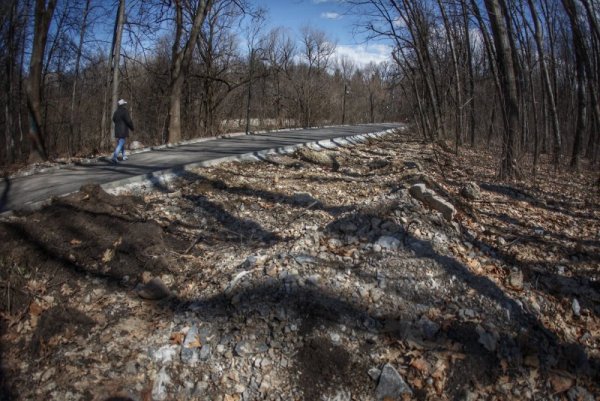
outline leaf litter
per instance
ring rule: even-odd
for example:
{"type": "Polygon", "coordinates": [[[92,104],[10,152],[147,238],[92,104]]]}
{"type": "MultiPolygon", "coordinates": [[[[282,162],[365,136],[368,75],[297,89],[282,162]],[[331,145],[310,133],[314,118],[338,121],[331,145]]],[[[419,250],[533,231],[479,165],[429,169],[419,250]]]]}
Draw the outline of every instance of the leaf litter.
{"type": "Polygon", "coordinates": [[[262,162],[237,162],[191,171],[172,181],[119,189],[112,194],[92,185],[39,211],[19,214],[1,221],[0,238],[2,334],[0,394],[10,399],[107,400],[116,397],[134,400],[276,400],[301,399],[372,400],[378,394],[384,399],[459,400],[593,400],[599,398],[600,297],[598,259],[600,252],[600,211],[592,174],[554,171],[542,163],[534,180],[507,183],[496,180],[492,152],[462,148],[459,158],[439,145],[419,143],[406,131],[350,147],[318,151],[306,149],[291,155],[272,155],[262,162]],[[420,182],[456,209],[451,222],[425,201],[414,199],[408,190],[420,182]],[[411,392],[376,393],[383,366],[392,367],[411,392]],[[150,282],[165,295],[142,298],[150,282]],[[195,335],[183,346],[191,329],[195,335]]]}

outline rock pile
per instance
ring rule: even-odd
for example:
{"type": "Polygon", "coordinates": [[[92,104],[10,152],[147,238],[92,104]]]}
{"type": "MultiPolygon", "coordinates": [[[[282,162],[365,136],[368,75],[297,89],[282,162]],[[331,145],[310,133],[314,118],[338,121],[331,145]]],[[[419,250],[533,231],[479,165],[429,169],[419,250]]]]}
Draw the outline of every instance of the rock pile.
{"type": "MultiPolygon", "coordinates": [[[[505,282],[525,293],[527,279],[513,275],[505,268],[505,280],[490,280],[480,272],[494,263],[489,249],[474,246],[456,223],[456,208],[423,184],[409,185],[401,179],[413,162],[425,170],[430,156],[417,145],[391,138],[349,148],[282,157],[279,163],[235,163],[192,172],[162,188],[136,188],[127,196],[102,195],[102,200],[118,206],[105,210],[101,226],[96,213],[80,212],[88,219],[71,227],[64,248],[74,261],[60,257],[53,267],[61,272],[78,268],[80,273],[55,283],[50,277],[32,276],[26,288],[39,295],[19,322],[15,322],[3,337],[3,362],[11,371],[10,389],[25,399],[97,400],[120,399],[143,400],[302,400],[509,399],[532,400],[554,392],[537,376],[547,361],[541,356],[550,342],[537,344],[535,315],[527,312],[528,300],[509,297],[500,287],[505,282]],[[97,249],[92,246],[99,235],[123,221],[156,230],[154,241],[131,244],[130,231],[97,249]],[[45,317],[59,303],[71,308],[66,316],[86,316],[86,330],[75,330],[61,318],[50,328],[45,317]],[[34,338],[39,344],[39,354],[31,355],[22,347],[34,338]],[[127,261],[130,270],[116,269],[120,261],[127,261]],[[93,258],[85,259],[83,249],[94,250],[93,258]],[[528,337],[521,337],[526,326],[528,337]]],[[[553,379],[557,390],[580,398],[591,397],[590,376],[583,373],[577,384],[553,379]]],[[[71,211],[93,200],[74,199],[71,203],[71,211]]],[[[14,249],[24,245],[12,237],[3,240],[14,249]]]]}

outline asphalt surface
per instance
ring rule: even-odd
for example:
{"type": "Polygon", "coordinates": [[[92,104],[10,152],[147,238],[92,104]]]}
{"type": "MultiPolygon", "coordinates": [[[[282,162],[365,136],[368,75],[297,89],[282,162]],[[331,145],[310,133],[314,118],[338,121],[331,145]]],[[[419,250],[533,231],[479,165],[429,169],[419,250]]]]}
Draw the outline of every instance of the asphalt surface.
{"type": "Polygon", "coordinates": [[[190,167],[215,164],[225,161],[239,159],[251,155],[257,156],[266,152],[288,150],[294,146],[324,141],[335,146],[335,140],[350,137],[360,138],[362,135],[375,133],[401,127],[401,124],[389,123],[349,126],[340,126],[295,130],[278,131],[248,135],[236,135],[225,138],[218,138],[128,155],[129,160],[114,165],[106,160],[95,161],[83,164],[73,164],[26,176],[7,179],[0,183],[0,214],[21,209],[33,209],[46,203],[53,197],[66,195],[78,191],[83,184],[99,184],[107,188],[138,182],[155,177],[161,174],[176,173],[190,167]]]}

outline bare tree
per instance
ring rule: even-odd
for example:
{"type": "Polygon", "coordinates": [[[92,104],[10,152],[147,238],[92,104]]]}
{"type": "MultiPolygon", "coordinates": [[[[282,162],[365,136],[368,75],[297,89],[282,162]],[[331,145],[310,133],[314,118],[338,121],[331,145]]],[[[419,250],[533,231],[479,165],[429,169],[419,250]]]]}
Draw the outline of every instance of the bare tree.
{"type": "Polygon", "coordinates": [[[314,112],[319,109],[319,103],[323,99],[318,95],[323,93],[325,88],[322,84],[321,80],[329,64],[331,57],[335,50],[335,45],[329,40],[324,32],[310,27],[304,27],[301,31],[301,48],[300,55],[302,59],[302,63],[297,68],[299,74],[292,76],[293,69],[287,69],[286,73],[292,84],[296,93],[296,98],[295,100],[299,110],[299,119],[304,127],[308,127],[315,123],[317,119],[314,112]]]}
{"type": "Polygon", "coordinates": [[[558,119],[558,114],[556,104],[549,74],[545,58],[543,42],[543,33],[537,11],[533,0],[528,0],[528,3],[534,27],[534,37],[535,39],[542,78],[543,83],[548,102],[554,137],[554,149],[553,153],[555,166],[558,166],[560,162],[561,142],[560,125],[558,119]]]}
{"type": "Polygon", "coordinates": [[[36,160],[36,156],[46,161],[48,157],[42,130],[42,115],[41,111],[42,95],[42,87],[41,82],[43,65],[42,62],[47,40],[48,31],[56,5],[57,0],[49,0],[47,4],[45,0],[36,0],[35,7],[35,19],[33,43],[30,59],[29,72],[29,76],[27,82],[27,100],[29,116],[29,137],[31,146],[30,155],[30,162],[36,160]]]}
{"type": "Polygon", "coordinates": [[[125,20],[125,0],[119,0],[119,4],[115,20],[113,34],[111,49],[108,66],[109,73],[107,75],[107,81],[103,105],[103,112],[101,128],[102,132],[101,141],[101,147],[103,150],[106,146],[106,140],[109,136],[114,140],[114,129],[111,129],[109,134],[107,131],[107,125],[110,118],[116,109],[119,93],[119,70],[121,50],[121,44],[125,20]],[[108,106],[108,95],[109,89],[111,92],[111,98],[110,109],[108,106]]]}
{"type": "Polygon", "coordinates": [[[78,96],[78,88],[80,73],[81,63],[84,41],[88,24],[88,18],[90,10],[90,4],[91,0],[86,0],[83,12],[83,17],[80,29],[80,34],[77,48],[75,64],[75,69],[71,94],[70,117],[70,126],[69,147],[69,154],[73,155],[75,146],[73,142],[74,140],[79,148],[80,144],[81,138],[80,135],[80,128],[78,122],[79,116],[79,112],[78,108],[79,104],[77,100],[78,96]]]}
{"type": "Polygon", "coordinates": [[[485,5],[490,19],[492,34],[496,49],[496,61],[500,75],[501,88],[504,105],[506,112],[505,131],[503,145],[503,152],[500,170],[500,178],[513,178],[519,175],[519,168],[517,162],[517,151],[516,142],[519,137],[519,104],[512,47],[506,22],[507,14],[506,4],[504,0],[485,0],[485,5]]]}
{"type": "Polygon", "coordinates": [[[349,90],[348,86],[348,82],[355,71],[355,67],[353,62],[346,56],[342,56],[339,62],[339,66],[341,71],[343,82],[343,90],[342,113],[341,124],[344,125],[346,120],[346,100],[349,90]]]}
{"type": "Polygon", "coordinates": [[[201,27],[209,11],[213,1],[211,0],[200,0],[189,10],[192,23],[188,36],[184,40],[184,3],[180,0],[174,0],[175,13],[176,17],[175,22],[175,36],[172,48],[172,57],[170,73],[170,85],[167,142],[172,143],[181,141],[181,98],[183,86],[192,59],[192,55],[197,42],[201,27]]]}

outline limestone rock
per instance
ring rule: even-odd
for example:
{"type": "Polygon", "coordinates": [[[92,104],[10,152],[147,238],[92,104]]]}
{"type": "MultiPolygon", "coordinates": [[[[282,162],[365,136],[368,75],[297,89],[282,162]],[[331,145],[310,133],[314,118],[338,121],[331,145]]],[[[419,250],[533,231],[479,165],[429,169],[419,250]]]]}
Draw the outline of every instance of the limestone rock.
{"type": "Polygon", "coordinates": [[[322,151],[320,152],[312,150],[305,147],[298,150],[297,154],[299,158],[305,161],[315,164],[322,165],[328,167],[338,169],[339,165],[335,157],[329,152],[322,151]]]}
{"type": "Polygon", "coordinates": [[[383,368],[376,390],[376,401],[393,400],[401,400],[403,394],[413,394],[411,389],[392,365],[386,364],[383,368]]]}
{"type": "Polygon", "coordinates": [[[397,238],[389,236],[382,236],[377,240],[376,245],[379,245],[382,249],[393,250],[397,250],[400,246],[400,242],[397,238]]]}
{"type": "Polygon", "coordinates": [[[464,197],[471,200],[476,200],[480,198],[481,194],[480,188],[477,184],[473,182],[469,182],[462,187],[460,191],[460,194],[464,197]]]}
{"type": "Polygon", "coordinates": [[[510,274],[508,278],[508,282],[510,286],[511,287],[517,290],[522,290],[523,288],[523,275],[522,271],[518,270],[513,270],[510,274]]]}
{"type": "Polygon", "coordinates": [[[409,191],[412,196],[417,199],[424,203],[430,207],[441,212],[446,220],[451,221],[456,213],[454,206],[431,190],[427,188],[425,184],[420,183],[412,186],[409,191]]]}

